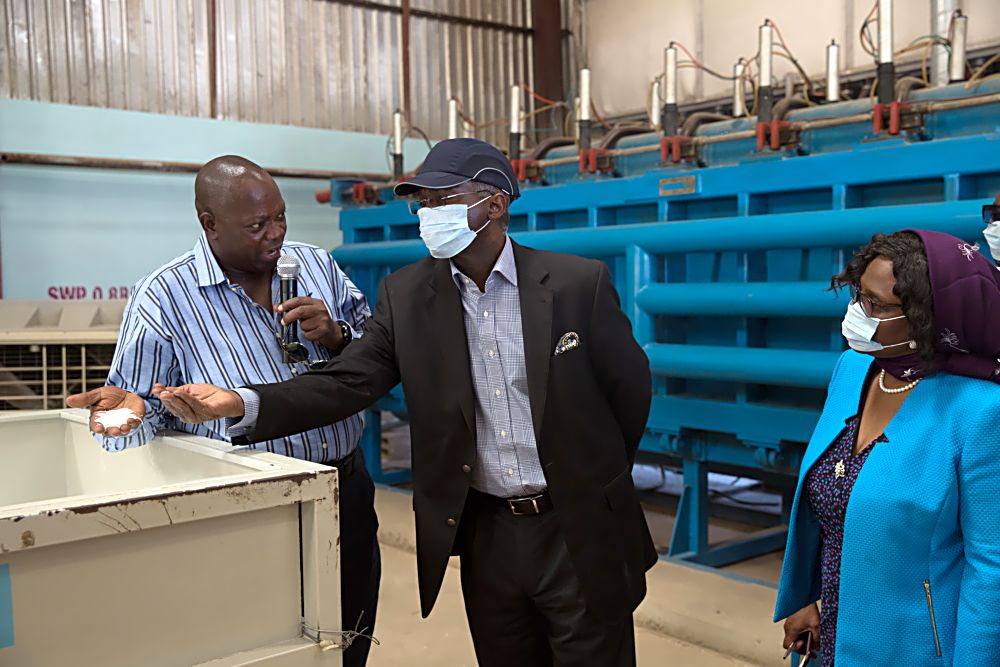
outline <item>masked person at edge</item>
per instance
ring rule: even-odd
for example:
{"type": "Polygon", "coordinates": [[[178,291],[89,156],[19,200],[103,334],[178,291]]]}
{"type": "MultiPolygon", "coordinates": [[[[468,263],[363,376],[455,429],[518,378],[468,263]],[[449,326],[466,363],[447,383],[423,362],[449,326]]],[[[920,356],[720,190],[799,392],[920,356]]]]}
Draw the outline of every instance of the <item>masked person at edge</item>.
{"type": "Polygon", "coordinates": [[[908,231],[875,236],[833,280],[834,287],[850,287],[852,298],[842,329],[851,349],[843,354],[834,371],[823,411],[804,456],[793,509],[774,619],[785,619],[785,647],[818,649],[823,667],[870,667],[874,665],[993,667],[1000,664],[1000,438],[1000,273],[972,246],[955,237],[931,231],[908,231]]]}

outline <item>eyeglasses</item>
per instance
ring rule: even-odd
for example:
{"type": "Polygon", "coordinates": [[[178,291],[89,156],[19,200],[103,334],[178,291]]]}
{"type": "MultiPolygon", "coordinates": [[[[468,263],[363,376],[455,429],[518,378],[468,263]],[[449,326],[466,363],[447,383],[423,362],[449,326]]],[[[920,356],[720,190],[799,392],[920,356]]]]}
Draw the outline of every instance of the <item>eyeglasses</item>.
{"type": "Polygon", "coordinates": [[[440,197],[435,197],[419,200],[413,200],[408,202],[408,206],[409,210],[412,215],[417,215],[417,211],[424,207],[433,208],[444,205],[444,202],[458,197],[467,196],[484,193],[491,194],[492,192],[488,190],[475,190],[477,191],[466,192],[440,197]]]}
{"type": "Polygon", "coordinates": [[[988,225],[992,223],[1000,222],[1000,205],[994,204],[985,204],[982,208],[982,215],[984,224],[988,225]]]}
{"type": "Polygon", "coordinates": [[[866,316],[871,317],[875,317],[876,313],[883,314],[891,313],[902,308],[902,304],[883,304],[874,300],[870,297],[861,292],[860,286],[856,284],[851,284],[850,289],[851,302],[860,304],[862,309],[866,316]]]}

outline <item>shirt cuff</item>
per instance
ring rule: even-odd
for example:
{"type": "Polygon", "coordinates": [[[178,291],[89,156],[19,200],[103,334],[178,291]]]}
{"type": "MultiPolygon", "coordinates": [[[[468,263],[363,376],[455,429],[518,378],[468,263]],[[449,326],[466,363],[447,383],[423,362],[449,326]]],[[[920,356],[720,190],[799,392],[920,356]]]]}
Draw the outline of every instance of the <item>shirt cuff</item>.
{"type": "Polygon", "coordinates": [[[245,387],[241,387],[234,390],[242,399],[244,406],[244,414],[241,419],[231,418],[226,418],[226,435],[231,438],[246,435],[256,424],[259,412],[260,401],[259,394],[253,390],[245,387]]]}

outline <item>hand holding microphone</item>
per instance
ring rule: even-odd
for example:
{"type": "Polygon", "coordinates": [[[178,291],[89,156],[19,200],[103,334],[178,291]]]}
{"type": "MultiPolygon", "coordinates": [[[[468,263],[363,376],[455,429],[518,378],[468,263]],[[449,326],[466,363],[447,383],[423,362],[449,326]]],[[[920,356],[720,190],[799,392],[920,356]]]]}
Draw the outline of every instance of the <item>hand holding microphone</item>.
{"type": "Polygon", "coordinates": [[[307,296],[297,297],[297,278],[300,266],[297,258],[284,254],[278,261],[277,268],[279,279],[281,302],[274,309],[281,314],[283,358],[286,364],[304,359],[307,355],[306,351],[298,340],[296,328],[301,327],[303,336],[308,340],[322,345],[332,351],[339,351],[350,338],[345,338],[345,326],[331,318],[327,305],[321,300],[307,296]]]}

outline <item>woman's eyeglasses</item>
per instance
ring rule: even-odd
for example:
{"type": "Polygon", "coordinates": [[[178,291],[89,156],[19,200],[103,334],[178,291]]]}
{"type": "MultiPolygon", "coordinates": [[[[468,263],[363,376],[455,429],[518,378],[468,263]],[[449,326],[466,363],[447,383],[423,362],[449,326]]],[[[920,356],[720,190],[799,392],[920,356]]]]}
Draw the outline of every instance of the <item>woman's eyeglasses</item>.
{"type": "Polygon", "coordinates": [[[884,314],[896,312],[902,308],[902,304],[884,304],[877,301],[862,292],[859,285],[853,284],[850,287],[850,295],[852,303],[859,303],[866,316],[873,317],[877,314],[884,314]]]}
{"type": "Polygon", "coordinates": [[[992,223],[1000,223],[1000,205],[994,204],[985,204],[982,208],[982,215],[984,224],[988,225],[992,223]]]}

